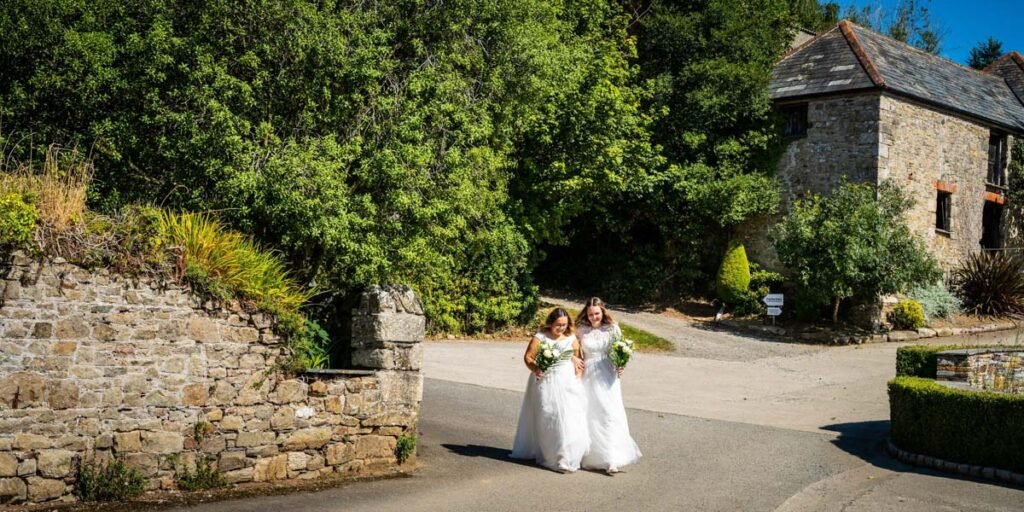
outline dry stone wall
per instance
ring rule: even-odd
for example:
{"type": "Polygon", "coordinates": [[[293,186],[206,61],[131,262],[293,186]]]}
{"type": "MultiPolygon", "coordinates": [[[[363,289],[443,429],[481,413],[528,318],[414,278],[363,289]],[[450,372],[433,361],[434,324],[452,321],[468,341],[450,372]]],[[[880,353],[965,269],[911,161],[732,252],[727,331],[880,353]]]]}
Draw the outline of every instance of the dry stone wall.
{"type": "Polygon", "coordinates": [[[200,457],[211,461],[232,483],[302,478],[380,470],[396,464],[395,447],[398,435],[415,432],[422,393],[421,351],[424,323],[420,302],[408,288],[376,287],[366,293],[354,313],[353,338],[361,349],[354,352],[364,370],[328,371],[287,378],[276,369],[286,352],[266,315],[202,302],[185,289],[170,283],[91,272],[59,260],[43,264],[15,253],[0,270],[0,504],[72,499],[73,485],[83,461],[102,462],[116,457],[147,476],[150,489],[173,489],[178,472],[193,468],[200,457]]]}

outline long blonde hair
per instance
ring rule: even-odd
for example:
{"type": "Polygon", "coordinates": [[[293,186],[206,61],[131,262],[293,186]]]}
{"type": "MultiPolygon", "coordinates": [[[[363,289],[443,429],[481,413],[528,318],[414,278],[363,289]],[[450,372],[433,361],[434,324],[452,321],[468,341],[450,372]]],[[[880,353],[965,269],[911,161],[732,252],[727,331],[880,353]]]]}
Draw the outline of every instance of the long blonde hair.
{"type": "Polygon", "coordinates": [[[580,325],[590,325],[587,313],[590,307],[599,307],[602,314],[602,319],[601,323],[604,325],[611,325],[615,323],[615,321],[609,313],[603,301],[597,297],[592,297],[585,302],[583,307],[577,316],[576,323],[580,325]]]}

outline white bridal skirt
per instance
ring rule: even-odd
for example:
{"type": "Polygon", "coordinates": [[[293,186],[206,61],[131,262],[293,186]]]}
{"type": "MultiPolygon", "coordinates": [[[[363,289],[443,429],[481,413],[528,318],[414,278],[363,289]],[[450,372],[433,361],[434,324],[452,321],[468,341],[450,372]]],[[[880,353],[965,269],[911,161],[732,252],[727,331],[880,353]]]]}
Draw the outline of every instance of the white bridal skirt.
{"type": "Polygon", "coordinates": [[[603,356],[587,358],[583,381],[588,403],[587,422],[591,444],[581,463],[584,468],[606,470],[612,467],[619,468],[637,462],[642,455],[637,445],[630,435],[627,418],[622,398],[621,383],[614,367],[607,358],[603,356]]]}
{"type": "Polygon", "coordinates": [[[576,376],[572,364],[564,361],[549,369],[541,380],[530,374],[519,418],[511,458],[535,460],[539,464],[557,471],[574,471],[579,469],[582,460],[590,445],[587,427],[587,412],[586,395],[581,382],[576,376]]]}

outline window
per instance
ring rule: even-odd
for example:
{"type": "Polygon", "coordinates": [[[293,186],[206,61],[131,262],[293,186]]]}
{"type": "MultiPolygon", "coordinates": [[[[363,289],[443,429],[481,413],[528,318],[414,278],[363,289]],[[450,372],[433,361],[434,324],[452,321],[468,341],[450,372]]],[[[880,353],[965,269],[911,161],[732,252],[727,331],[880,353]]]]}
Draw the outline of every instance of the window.
{"type": "Polygon", "coordinates": [[[942,231],[947,233],[951,231],[951,220],[952,196],[951,192],[937,191],[936,208],[936,221],[935,226],[936,230],[942,231]]]}
{"type": "Polygon", "coordinates": [[[989,146],[987,183],[992,185],[1005,186],[1004,171],[1006,167],[1007,147],[1007,138],[1006,134],[994,131],[990,133],[989,146]]]}
{"type": "Polygon", "coordinates": [[[806,136],[808,125],[807,119],[808,115],[808,108],[806,103],[804,104],[785,106],[781,108],[781,113],[784,119],[784,126],[783,135],[786,137],[801,137],[806,136]]]}

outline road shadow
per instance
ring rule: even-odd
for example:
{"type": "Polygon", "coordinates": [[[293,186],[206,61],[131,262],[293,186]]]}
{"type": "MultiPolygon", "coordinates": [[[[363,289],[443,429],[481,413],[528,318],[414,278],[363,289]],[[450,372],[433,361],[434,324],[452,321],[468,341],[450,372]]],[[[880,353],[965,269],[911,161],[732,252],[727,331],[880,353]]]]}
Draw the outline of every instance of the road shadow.
{"type": "Polygon", "coordinates": [[[441,444],[442,447],[457,455],[468,457],[479,457],[486,458],[502,462],[545,470],[557,473],[558,472],[545,467],[541,466],[530,460],[517,459],[509,457],[510,451],[508,448],[468,444],[467,445],[447,444],[441,444]]]}
{"type": "Polygon", "coordinates": [[[840,434],[831,442],[837,447],[875,466],[895,471],[903,471],[913,467],[904,464],[889,456],[886,450],[886,443],[890,430],[890,422],[886,419],[873,421],[844,423],[822,426],[823,430],[834,432],[840,434]]]}
{"type": "Polygon", "coordinates": [[[887,419],[878,421],[858,422],[828,425],[821,428],[825,430],[839,433],[838,437],[832,441],[834,445],[850,454],[855,456],[874,466],[899,473],[910,473],[994,485],[1014,489],[1020,488],[1011,483],[984,479],[907,464],[898,460],[888,452],[887,446],[890,430],[890,423],[887,419]]]}

